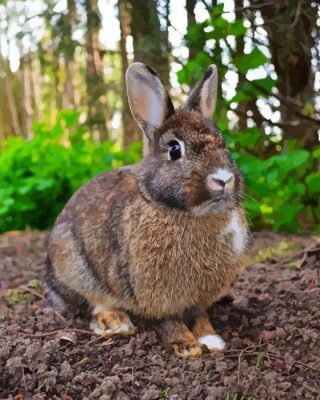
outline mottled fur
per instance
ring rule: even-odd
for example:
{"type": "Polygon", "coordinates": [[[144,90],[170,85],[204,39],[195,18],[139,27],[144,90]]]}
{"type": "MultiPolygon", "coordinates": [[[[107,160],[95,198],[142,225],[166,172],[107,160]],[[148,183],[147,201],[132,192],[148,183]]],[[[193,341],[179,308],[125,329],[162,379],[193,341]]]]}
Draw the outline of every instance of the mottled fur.
{"type": "MultiPolygon", "coordinates": [[[[165,342],[173,345],[179,355],[200,355],[202,350],[196,338],[206,334],[215,332],[203,311],[227,292],[241,266],[241,256],[245,245],[246,235],[245,217],[240,201],[243,184],[242,179],[225,146],[224,140],[213,123],[201,115],[198,107],[190,111],[191,104],[197,104],[195,90],[188,111],[182,109],[174,113],[163,111],[163,121],[159,127],[148,126],[148,136],[152,135],[152,145],[144,159],[140,164],[97,176],[77,191],[58,218],[52,231],[48,252],[49,267],[47,279],[48,285],[62,301],[73,303],[76,295],[77,302],[100,308],[95,317],[106,326],[113,326],[109,317],[121,309],[146,318],[159,319],[158,329],[165,342]],[[226,168],[234,175],[231,192],[221,201],[213,201],[215,193],[207,182],[208,175],[219,168],[226,168]],[[175,161],[168,160],[168,143],[175,138],[184,142],[187,156],[175,161]],[[193,335],[183,323],[182,316],[187,309],[193,310],[196,317],[193,335]],[[235,245],[238,229],[243,238],[235,245]]],[[[139,77],[147,75],[148,88],[158,77],[143,67],[138,66],[139,77]]],[[[163,100],[167,96],[164,91],[161,100],[163,107],[171,103],[163,100]]],[[[147,123],[143,115],[139,118],[142,125],[147,123]]]]}

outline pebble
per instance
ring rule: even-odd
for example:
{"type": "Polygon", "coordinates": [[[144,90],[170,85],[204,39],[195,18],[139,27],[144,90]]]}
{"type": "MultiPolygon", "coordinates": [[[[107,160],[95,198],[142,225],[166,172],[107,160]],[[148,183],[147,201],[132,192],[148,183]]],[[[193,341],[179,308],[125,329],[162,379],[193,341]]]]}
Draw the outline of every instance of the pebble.
{"type": "Polygon", "coordinates": [[[189,365],[189,369],[193,371],[197,371],[202,370],[203,366],[203,362],[199,359],[194,359],[196,360],[191,361],[189,365]]]}

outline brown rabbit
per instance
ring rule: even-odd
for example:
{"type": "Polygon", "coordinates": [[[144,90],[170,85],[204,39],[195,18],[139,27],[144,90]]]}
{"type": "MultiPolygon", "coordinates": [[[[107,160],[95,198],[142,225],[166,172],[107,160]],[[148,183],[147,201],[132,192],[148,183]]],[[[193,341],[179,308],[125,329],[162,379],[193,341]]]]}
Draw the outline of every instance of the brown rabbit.
{"type": "Polygon", "coordinates": [[[210,119],[215,107],[217,91],[217,69],[213,64],[191,93],[184,108],[176,111],[156,72],[145,64],[133,63],[128,69],[126,77],[129,101],[132,113],[144,133],[144,157],[141,164],[98,175],[75,193],[57,219],[49,242],[47,285],[52,300],[63,311],[69,308],[79,310],[84,306],[90,306],[93,317],[90,327],[100,334],[128,334],[136,332],[127,312],[152,320],[165,343],[173,346],[177,355],[185,357],[201,355],[204,344],[212,351],[224,349],[225,343],[215,332],[206,313],[207,308],[226,293],[241,267],[241,258],[247,242],[247,229],[244,212],[240,202],[244,183],[225,146],[223,138],[210,119]],[[189,330],[184,320],[186,314],[193,316],[189,330]]]}

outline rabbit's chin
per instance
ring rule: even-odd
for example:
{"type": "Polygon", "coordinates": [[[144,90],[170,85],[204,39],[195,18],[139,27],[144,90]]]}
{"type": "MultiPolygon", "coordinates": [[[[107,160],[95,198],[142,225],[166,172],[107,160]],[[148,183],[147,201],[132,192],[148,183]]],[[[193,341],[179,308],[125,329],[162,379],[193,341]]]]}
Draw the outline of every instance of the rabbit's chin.
{"type": "Polygon", "coordinates": [[[225,196],[218,196],[216,197],[211,199],[204,202],[199,205],[192,207],[191,211],[193,215],[198,216],[205,216],[211,214],[221,214],[226,212],[234,208],[234,204],[233,202],[229,197],[225,196]]]}

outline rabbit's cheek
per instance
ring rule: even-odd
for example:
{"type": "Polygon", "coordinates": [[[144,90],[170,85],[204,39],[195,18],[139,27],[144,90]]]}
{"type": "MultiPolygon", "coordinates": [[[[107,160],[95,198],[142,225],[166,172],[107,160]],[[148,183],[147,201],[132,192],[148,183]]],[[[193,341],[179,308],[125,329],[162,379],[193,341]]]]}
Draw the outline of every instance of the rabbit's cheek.
{"type": "Polygon", "coordinates": [[[190,208],[201,205],[212,198],[212,196],[208,190],[205,184],[203,177],[193,171],[189,177],[190,178],[186,179],[184,188],[186,195],[188,205],[190,208]]]}

